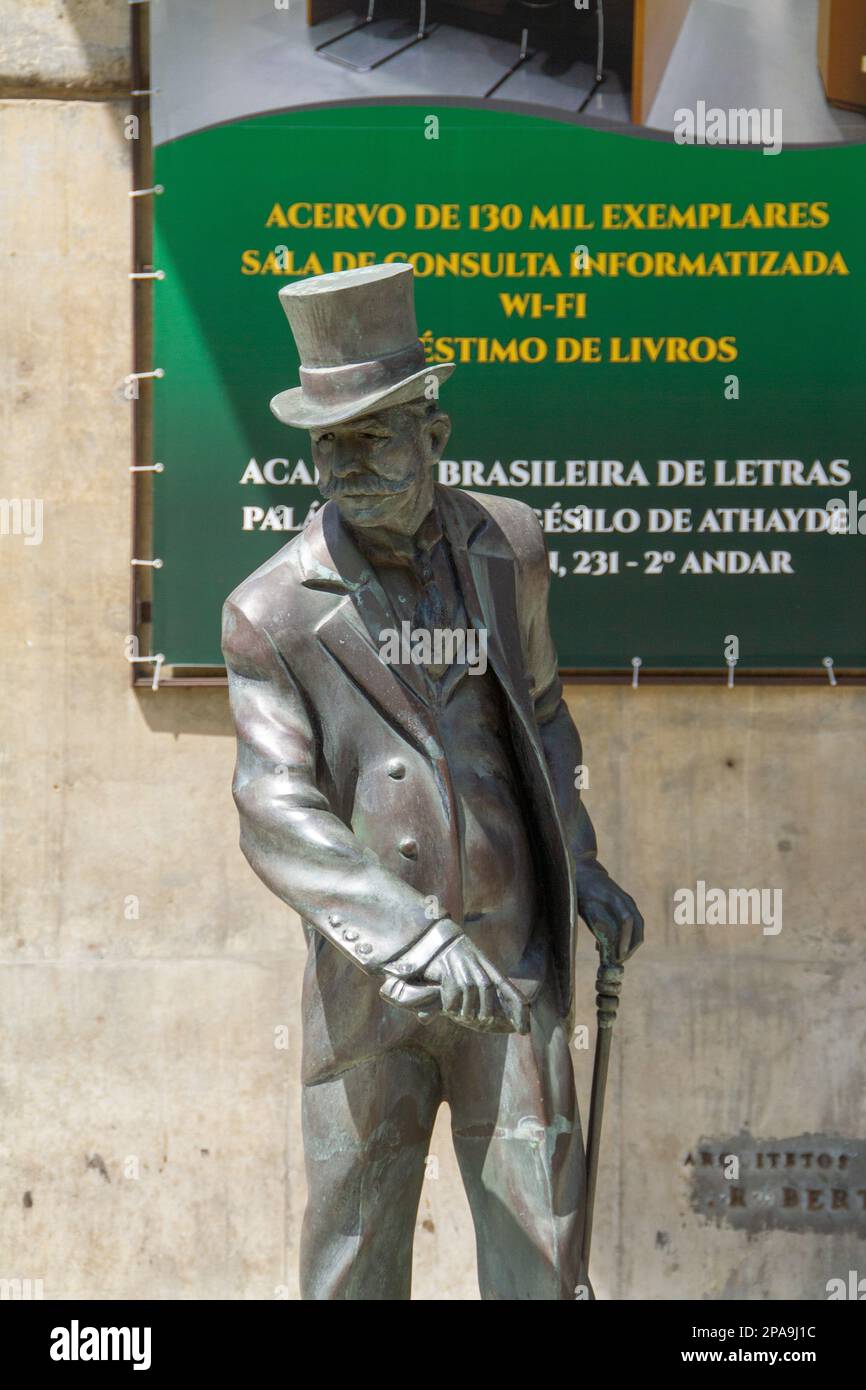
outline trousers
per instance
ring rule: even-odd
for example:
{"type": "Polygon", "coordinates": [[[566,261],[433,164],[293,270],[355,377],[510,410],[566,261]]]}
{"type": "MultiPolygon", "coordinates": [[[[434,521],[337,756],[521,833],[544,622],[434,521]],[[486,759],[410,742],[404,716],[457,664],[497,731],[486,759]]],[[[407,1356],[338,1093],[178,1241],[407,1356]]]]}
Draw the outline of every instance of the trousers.
{"type": "Polygon", "coordinates": [[[483,1300],[559,1300],[594,1297],[581,1258],[585,1185],[584,1152],[565,1020],[560,1017],[553,988],[546,983],[532,1007],[528,1035],[473,1032],[442,1016],[413,1030],[397,1044],[303,1089],[303,1118],[308,1197],[301,1242],[301,1297],[306,1300],[409,1300],[414,1230],[433,1125],[441,1103],[450,1106],[453,1141],[475,1228],[479,1288],[483,1300]]]}

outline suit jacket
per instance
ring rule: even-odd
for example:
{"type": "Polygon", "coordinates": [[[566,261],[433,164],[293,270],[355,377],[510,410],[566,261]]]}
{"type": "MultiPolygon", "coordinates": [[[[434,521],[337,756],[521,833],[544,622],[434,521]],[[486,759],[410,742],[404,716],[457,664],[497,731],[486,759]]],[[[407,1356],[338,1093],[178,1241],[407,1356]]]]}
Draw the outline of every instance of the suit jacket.
{"type": "MultiPolygon", "coordinates": [[[[386,964],[418,942],[431,925],[428,895],[437,894],[458,924],[461,920],[459,831],[448,767],[423,686],[379,658],[379,633],[396,622],[381,586],[330,501],[303,531],[236,589],[224,608],[223,645],[239,748],[233,790],[241,821],[241,848],[259,877],[315,932],[313,955],[328,953],[318,972],[344,990],[359,969],[375,979],[386,964]]],[[[488,662],[503,690],[537,856],[545,928],[552,954],[563,1015],[570,1011],[576,908],[574,881],[576,864],[597,858],[594,831],[574,783],[576,766],[582,762],[580,741],[563,700],[547,613],[549,568],[543,534],[533,510],[518,501],[436,486],[437,502],[471,622],[488,630],[488,662]]]]}

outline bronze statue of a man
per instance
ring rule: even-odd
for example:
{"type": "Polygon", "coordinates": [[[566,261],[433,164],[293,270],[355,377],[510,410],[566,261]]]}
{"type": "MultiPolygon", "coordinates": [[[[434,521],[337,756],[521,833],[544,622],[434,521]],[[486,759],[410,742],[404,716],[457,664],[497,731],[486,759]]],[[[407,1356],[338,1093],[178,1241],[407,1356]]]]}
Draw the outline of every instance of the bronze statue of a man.
{"type": "Polygon", "coordinates": [[[453,1139],[476,1230],[481,1296],[501,1300],[571,1300],[589,1281],[580,1256],[586,1174],[569,1045],[575,923],[578,909],[611,961],[624,960],[640,943],[644,928],[635,904],[598,862],[593,828],[575,785],[582,747],[564,702],[547,615],[549,566],[542,532],[533,510],[518,501],[441,487],[432,478],[451,431],[437,389],[454,368],[426,365],[415,322],[412,267],[394,264],[314,277],[279,292],[301,356],[301,386],[276,396],[271,409],[283,423],[308,430],[324,504],[304,530],[233,592],[225,607],[223,644],[239,750],[234,785],[244,854],[266,885],[301,916],[310,945],[303,994],[303,1122],[309,1194],[301,1243],[303,1299],[406,1300],[410,1295],[413,1234],[431,1131],[441,1102],[450,1106],[453,1139]]]}

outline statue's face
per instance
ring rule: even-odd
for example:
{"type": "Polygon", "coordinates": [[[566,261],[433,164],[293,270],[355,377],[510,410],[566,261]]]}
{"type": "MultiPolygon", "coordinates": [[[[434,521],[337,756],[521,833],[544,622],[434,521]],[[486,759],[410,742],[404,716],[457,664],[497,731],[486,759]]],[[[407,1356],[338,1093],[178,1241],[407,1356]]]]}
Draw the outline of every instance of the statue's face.
{"type": "Polygon", "coordinates": [[[432,489],[431,468],[438,461],[450,433],[450,420],[437,408],[428,409],[427,402],[414,402],[385,409],[349,422],[311,431],[312,456],[319,473],[319,488],[325,499],[333,499],[342,516],[353,525],[364,527],[399,526],[400,519],[412,516],[424,494],[432,489]]]}

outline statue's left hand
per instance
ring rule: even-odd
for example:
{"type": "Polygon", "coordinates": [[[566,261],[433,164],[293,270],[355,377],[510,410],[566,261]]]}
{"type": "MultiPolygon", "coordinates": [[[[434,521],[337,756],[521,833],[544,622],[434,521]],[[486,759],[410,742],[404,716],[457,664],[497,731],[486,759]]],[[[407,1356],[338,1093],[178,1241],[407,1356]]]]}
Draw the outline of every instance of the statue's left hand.
{"type": "Polygon", "coordinates": [[[577,874],[576,883],[579,912],[597,940],[603,965],[623,964],[644,941],[644,921],[633,899],[601,868],[593,864],[577,874]]]}
{"type": "Polygon", "coordinates": [[[433,984],[419,984],[389,976],[379,992],[381,998],[399,1007],[416,1013],[420,1021],[427,1023],[441,1011],[441,997],[439,987],[433,984]]]}

